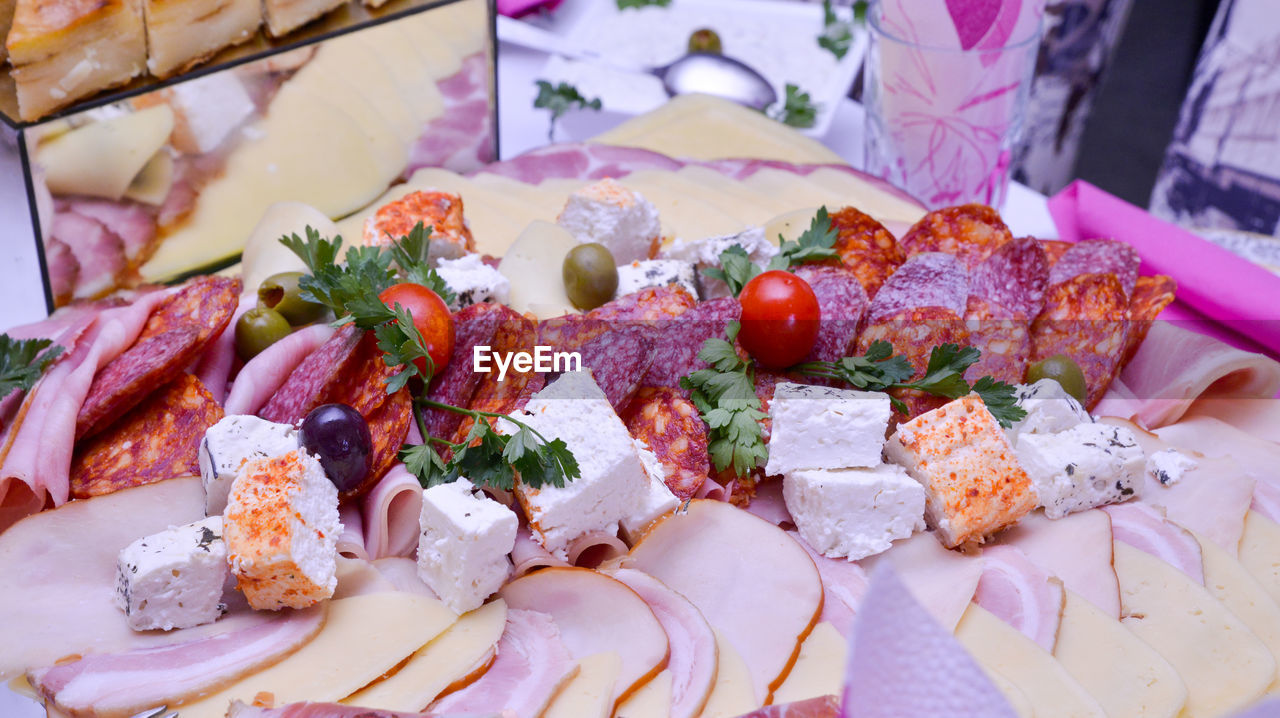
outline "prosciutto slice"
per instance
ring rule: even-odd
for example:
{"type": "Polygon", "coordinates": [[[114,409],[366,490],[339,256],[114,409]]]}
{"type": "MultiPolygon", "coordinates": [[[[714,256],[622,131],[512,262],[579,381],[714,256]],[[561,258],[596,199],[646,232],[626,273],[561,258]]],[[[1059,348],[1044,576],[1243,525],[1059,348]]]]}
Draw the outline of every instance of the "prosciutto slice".
{"type": "Polygon", "coordinates": [[[1062,581],[1052,578],[1015,547],[1004,545],[995,545],[983,550],[984,567],[974,598],[975,602],[1041,646],[1046,652],[1053,653],[1065,598],[1062,581]]]}
{"type": "Polygon", "coordinates": [[[831,623],[841,635],[847,638],[852,627],[857,608],[868,587],[867,573],[856,563],[841,559],[831,559],[817,552],[796,532],[790,532],[791,537],[810,555],[818,571],[824,590],[824,597],[822,611],[818,621],[831,623]]]}
{"type": "Polygon", "coordinates": [[[236,376],[224,403],[226,414],[256,414],[276,392],[292,372],[304,359],[332,336],[335,330],[327,325],[320,324],[300,329],[272,345],[244,365],[236,376]]]}
{"type": "Polygon", "coordinates": [[[561,639],[555,623],[548,615],[533,611],[508,609],[506,628],[497,646],[497,655],[488,671],[473,683],[434,702],[428,709],[436,713],[496,713],[507,711],[516,718],[537,718],[549,703],[559,686],[576,674],[577,667],[561,639]]]}
{"type": "Polygon", "coordinates": [[[1131,502],[1108,506],[1102,509],[1110,516],[1115,540],[1126,544],[1158,558],[1181,571],[1203,586],[1204,578],[1201,550],[1197,541],[1190,533],[1163,518],[1156,510],[1146,505],[1131,502]]]}
{"type": "Polygon", "coordinates": [[[416,477],[412,475],[402,463],[397,462],[360,501],[364,532],[364,548],[371,559],[395,556],[411,556],[417,547],[419,534],[419,516],[422,506],[422,488],[416,477]]]}
{"type": "Polygon", "coordinates": [[[326,603],[303,611],[287,611],[268,621],[227,633],[203,637],[172,645],[138,649],[122,653],[91,655],[75,661],[29,671],[28,677],[34,687],[57,707],[74,715],[90,711],[99,716],[131,715],[153,706],[177,703],[201,697],[291,653],[315,635],[324,623],[326,603]]]}
{"type": "Polygon", "coordinates": [[[1173,326],[1167,322],[1156,322],[1136,354],[1119,376],[1139,402],[1134,415],[1141,424],[1154,429],[1176,422],[1199,398],[1270,398],[1280,392],[1280,363],[1263,355],[1242,351],[1213,338],[1173,326]]]}

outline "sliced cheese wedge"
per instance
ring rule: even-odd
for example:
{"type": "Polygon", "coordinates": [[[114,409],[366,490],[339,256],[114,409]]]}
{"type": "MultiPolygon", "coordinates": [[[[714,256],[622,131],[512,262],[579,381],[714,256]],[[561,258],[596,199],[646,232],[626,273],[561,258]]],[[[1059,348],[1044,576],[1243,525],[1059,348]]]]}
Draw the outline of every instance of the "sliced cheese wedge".
{"type": "Polygon", "coordinates": [[[718,667],[716,680],[699,718],[730,718],[741,715],[761,706],[755,697],[750,673],[746,664],[740,655],[719,631],[715,631],[718,654],[718,667]]]}
{"type": "Polygon", "coordinates": [[[307,271],[305,263],[293,252],[278,241],[283,236],[294,234],[305,238],[306,227],[311,227],[324,237],[332,239],[339,233],[338,227],[327,217],[318,210],[301,202],[280,202],[267,207],[244,243],[241,262],[243,285],[247,291],[256,291],[262,281],[274,274],[287,271],[307,271]]]}
{"type": "Polygon", "coordinates": [[[848,651],[848,642],[829,621],[817,624],[801,646],[799,655],[785,681],[773,692],[771,704],[783,704],[828,695],[842,696],[845,670],[848,651]]]}
{"type": "Polygon", "coordinates": [[[461,56],[443,43],[422,42],[421,37],[430,37],[433,31],[429,26],[433,14],[419,13],[402,18],[395,22],[389,22],[382,26],[390,30],[394,30],[406,39],[417,55],[419,61],[432,79],[438,82],[457,73],[461,67],[461,56]]]}
{"type": "Polygon", "coordinates": [[[1106,713],[1096,699],[1079,684],[1054,657],[1018,631],[976,604],[970,604],[956,628],[956,636],[987,673],[997,675],[1009,681],[1029,699],[1036,715],[1053,716],[1062,718],[1075,717],[1105,718],[1106,713]]]}
{"type": "Polygon", "coordinates": [[[1002,676],[990,672],[987,676],[1013,709],[1015,714],[1020,718],[1035,718],[1036,714],[1033,704],[1024,692],[1007,679],[1002,676]]]}
{"type": "Polygon", "coordinates": [[[669,718],[673,695],[673,677],[669,670],[663,670],[622,702],[615,711],[615,718],[669,718]]]}
{"type": "Polygon", "coordinates": [[[271,667],[199,701],[175,707],[184,718],[223,718],[231,701],[238,700],[249,703],[260,693],[270,693],[277,705],[300,701],[338,702],[388,671],[451,626],[458,617],[440,602],[424,596],[399,592],[385,592],[356,596],[330,602],[328,621],[319,634],[295,653],[271,667]]]}
{"type": "Polygon", "coordinates": [[[161,104],[126,114],[89,123],[41,143],[35,149],[35,161],[44,168],[46,185],[56,194],[78,194],[111,199],[120,199],[143,168],[168,140],[174,126],[174,114],[169,106],[161,104]]]}
{"type": "Polygon", "coordinates": [[[397,88],[400,99],[407,105],[416,124],[415,138],[421,134],[422,127],[426,122],[444,114],[444,100],[437,87],[429,65],[420,57],[407,36],[394,27],[393,22],[348,35],[363,51],[378,59],[397,88]]]}
{"type": "MultiPolygon", "coordinates": [[[[846,205],[842,200],[840,193],[789,171],[772,168],[763,168],[744,180],[744,184],[759,192],[773,195],[790,205],[790,210],[825,205],[832,212],[846,205]]],[[[874,212],[862,210],[879,219],[874,212]]]]}
{"type": "Polygon", "coordinates": [[[775,214],[771,209],[756,202],[735,197],[730,189],[728,193],[721,187],[709,186],[705,183],[691,179],[679,171],[645,170],[632,173],[621,181],[648,184],[659,183],[665,188],[691,199],[695,199],[734,219],[744,227],[763,224],[775,214]]]}
{"type": "Polygon", "coordinates": [[[833,168],[820,168],[807,175],[806,179],[834,190],[838,195],[843,206],[852,206],[883,221],[890,221],[913,224],[924,216],[926,210],[919,205],[904,198],[890,193],[847,172],[833,168]]]}
{"type": "Polygon", "coordinates": [[[1188,696],[1183,716],[1216,716],[1228,714],[1256,700],[1269,686],[1275,673],[1275,661],[1257,636],[1203,587],[1169,564],[1127,544],[1114,542],[1114,565],[1121,589],[1122,623],[1141,639],[1161,654],[1176,669],[1186,685],[1188,696]]]}
{"type": "Polygon", "coordinates": [[[1158,653],[1114,619],[1079,594],[1068,589],[1053,655],[1063,666],[1102,706],[1109,716],[1131,716],[1135,718],[1177,717],[1186,702],[1187,690],[1176,670],[1158,653]]]}
{"type": "Polygon", "coordinates": [[[533,219],[551,222],[555,222],[560,212],[565,205],[570,194],[585,184],[575,180],[563,180],[547,181],[538,185],[528,184],[500,175],[488,173],[481,173],[469,179],[476,185],[491,190],[499,195],[519,201],[536,214],[533,219]]]}
{"type": "Polygon", "coordinates": [[[492,652],[503,632],[506,620],[506,603],[498,599],[462,616],[448,630],[417,650],[395,673],[345,698],[342,703],[366,708],[410,712],[421,711],[447,689],[471,677],[477,668],[487,669],[487,663],[482,663],[492,652]]]}
{"type": "Polygon", "coordinates": [[[1240,542],[1239,559],[1243,566],[1274,600],[1280,603],[1280,526],[1256,511],[1249,511],[1246,516],[1243,535],[1240,542]]]}
{"type": "Polygon", "coordinates": [[[504,254],[498,268],[510,282],[509,305],[519,313],[533,312],[540,320],[576,312],[567,296],[563,280],[562,268],[566,255],[577,245],[577,241],[568,231],[557,225],[545,222],[532,222],[504,254]]]}
{"type": "MultiPolygon", "coordinates": [[[[1199,533],[1191,531],[1201,546],[1206,589],[1249,628],[1267,648],[1275,660],[1280,664],[1280,607],[1237,559],[1231,556],[1222,548],[1199,533]]],[[[1280,685],[1280,675],[1273,677],[1271,692],[1275,691],[1280,685]]]]}
{"type": "Polygon", "coordinates": [[[612,698],[622,665],[620,655],[614,651],[592,655],[579,660],[577,675],[560,688],[542,715],[542,718],[609,718],[613,702],[612,698]]]}
{"type": "Polygon", "coordinates": [[[678,175],[720,195],[727,196],[736,202],[755,207],[774,215],[780,214],[794,208],[789,206],[781,198],[761,192],[736,179],[732,179],[719,172],[704,166],[691,165],[676,171],[678,175]]]}
{"type": "Polygon", "coordinates": [[[732,234],[747,228],[748,223],[669,186],[661,178],[664,173],[649,173],[637,172],[620,179],[619,183],[641,194],[658,209],[664,236],[694,240],[712,236],[732,234]]]}

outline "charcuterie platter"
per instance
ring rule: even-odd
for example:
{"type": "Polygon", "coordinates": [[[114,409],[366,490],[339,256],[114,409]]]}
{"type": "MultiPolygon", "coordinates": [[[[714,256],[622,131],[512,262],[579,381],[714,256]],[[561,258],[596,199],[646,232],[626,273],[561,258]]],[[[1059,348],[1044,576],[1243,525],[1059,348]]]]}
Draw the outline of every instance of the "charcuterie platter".
{"type": "MultiPolygon", "coordinates": [[[[941,689],[978,697],[974,715],[1224,716],[1261,698],[1280,677],[1280,495],[1271,473],[1280,449],[1222,406],[1280,392],[1280,364],[1156,319],[1177,295],[1174,279],[1148,274],[1133,247],[1106,238],[1070,243],[1015,236],[992,208],[969,204],[929,212],[903,193],[837,164],[677,159],[650,149],[589,144],[553,146],[464,176],[426,169],[336,224],[299,205],[276,205],[248,238],[241,265],[165,287],[145,286],[71,306],[5,337],[0,461],[0,612],[6,623],[0,675],[59,715],[309,716],[484,715],[550,716],[830,716],[859,713],[858,677],[877,650],[893,654],[896,625],[871,597],[887,580],[905,586],[904,599],[971,671],[931,676],[941,689]]],[[[889,667],[931,660],[914,654],[873,669],[893,680],[889,667]]]]}

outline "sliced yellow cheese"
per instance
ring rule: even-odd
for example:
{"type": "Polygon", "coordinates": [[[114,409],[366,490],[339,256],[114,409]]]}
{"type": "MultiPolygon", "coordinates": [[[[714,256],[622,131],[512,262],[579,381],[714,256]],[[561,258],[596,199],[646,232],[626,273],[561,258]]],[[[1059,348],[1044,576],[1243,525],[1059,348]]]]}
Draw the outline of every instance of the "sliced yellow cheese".
{"type": "Polygon", "coordinates": [[[1074,716],[1104,718],[1106,714],[1096,699],[1081,686],[1052,655],[1018,631],[976,604],[969,604],[956,629],[956,637],[986,672],[1000,676],[1014,685],[1030,700],[1036,715],[1065,717],[1074,716]]]}
{"type": "Polygon", "coordinates": [[[669,187],[659,174],[634,173],[619,180],[619,183],[641,194],[658,209],[664,236],[695,240],[707,237],[732,234],[747,228],[747,223],[708,204],[669,187]]]}
{"type": "Polygon", "coordinates": [[[168,141],[174,125],[174,114],[168,105],[163,104],[89,123],[40,143],[35,150],[35,161],[44,168],[46,185],[55,194],[73,194],[115,199],[122,198],[137,175],[168,141]]]}
{"type": "Polygon", "coordinates": [[[807,231],[819,207],[815,207],[796,209],[779,215],[772,218],[765,223],[766,236],[777,245],[779,236],[788,241],[796,241],[803,232],[807,231]]]}
{"type": "Polygon", "coordinates": [[[284,660],[204,699],[175,707],[184,718],[223,718],[232,700],[250,702],[261,693],[270,694],[277,705],[300,701],[336,701],[346,697],[388,671],[451,626],[458,617],[440,602],[424,596],[399,592],[385,592],[356,596],[331,602],[327,622],[318,635],[284,660]]]}
{"type": "Polygon", "coordinates": [[[416,651],[401,668],[390,676],[364,688],[343,700],[344,704],[382,710],[411,712],[422,711],[449,686],[465,678],[494,648],[504,630],[506,618],[506,603],[498,599],[464,615],[443,633],[416,651]]]}
{"type": "Polygon", "coordinates": [[[532,222],[504,253],[498,269],[510,282],[509,305],[519,313],[532,312],[541,320],[576,311],[567,296],[563,280],[562,268],[566,255],[579,243],[568,231],[557,225],[545,222],[532,222]]]}
{"type": "Polygon", "coordinates": [[[1114,565],[1121,589],[1122,623],[1163,656],[1178,672],[1189,692],[1183,716],[1215,716],[1227,714],[1254,701],[1268,688],[1275,673],[1275,661],[1257,636],[1203,587],[1169,564],[1127,544],[1114,542],[1114,565]]]}
{"type": "Polygon", "coordinates": [[[416,139],[421,129],[388,71],[382,65],[376,55],[368,51],[364,43],[354,33],[334,37],[321,44],[312,60],[295,75],[291,82],[304,84],[314,91],[329,94],[343,109],[356,116],[354,104],[358,103],[381,118],[382,122],[390,126],[400,140],[406,144],[416,139]]]}
{"type": "Polygon", "coordinates": [[[912,224],[924,216],[925,210],[917,204],[880,188],[850,173],[833,168],[820,168],[805,176],[808,181],[828,187],[838,195],[842,206],[852,206],[882,221],[891,221],[912,224]]]}
{"type": "Polygon", "coordinates": [[[463,58],[483,49],[488,33],[488,25],[484,0],[464,0],[463,2],[451,3],[421,14],[425,16],[424,29],[429,29],[429,33],[422,36],[448,45],[463,58]]]}
{"type": "Polygon", "coordinates": [[[338,234],[338,228],[332,221],[317,209],[301,202],[280,202],[267,207],[244,243],[241,261],[241,275],[245,289],[255,292],[263,280],[276,273],[290,271],[307,271],[305,263],[291,250],[278,242],[281,237],[295,234],[305,239],[307,227],[311,227],[324,237],[333,238],[338,234]]]}
{"type": "Polygon", "coordinates": [[[457,73],[461,67],[461,57],[450,47],[440,43],[422,41],[422,37],[430,37],[429,32],[424,26],[423,22],[430,22],[431,13],[417,13],[380,26],[396,32],[406,39],[417,55],[417,59],[434,81],[438,82],[457,73]]]}
{"type": "Polygon", "coordinates": [[[793,702],[826,695],[842,695],[848,643],[829,621],[817,624],[801,646],[798,658],[784,682],[773,693],[771,703],[778,704],[793,702]]]}
{"type": "Polygon", "coordinates": [[[762,225],[775,214],[771,209],[758,203],[740,198],[729,192],[725,192],[722,187],[709,186],[705,183],[690,178],[678,172],[659,170],[642,170],[628,175],[621,181],[626,182],[650,184],[659,183],[670,191],[678,193],[690,199],[695,199],[736,220],[743,228],[755,225],[762,225]]]}
{"type": "Polygon", "coordinates": [[[1109,716],[1131,716],[1135,718],[1177,717],[1186,701],[1186,687],[1176,671],[1164,658],[1123,626],[1084,598],[1068,590],[1053,655],[1063,666],[1102,706],[1109,716]]]}
{"type": "MultiPolygon", "coordinates": [[[[838,192],[789,171],[772,168],[765,168],[756,172],[742,182],[757,191],[775,195],[795,209],[821,206],[825,205],[832,212],[844,205],[838,192]]],[[[874,217],[874,212],[866,212],[874,217]]]]}
{"type": "Polygon", "coordinates": [[[691,165],[676,171],[681,177],[697,183],[707,189],[729,197],[737,202],[747,204],[774,215],[793,209],[779,198],[759,191],[736,179],[732,179],[708,167],[691,165]]]}
{"type": "Polygon", "coordinates": [[[470,179],[476,184],[504,195],[519,200],[535,210],[537,214],[533,219],[554,222],[565,205],[570,194],[585,184],[575,180],[554,180],[535,185],[525,183],[500,175],[489,173],[481,173],[470,179]]]}
{"type": "Polygon", "coordinates": [[[615,651],[591,655],[579,660],[577,674],[569,681],[562,685],[548,706],[542,714],[542,718],[609,718],[613,708],[611,699],[621,668],[621,657],[615,651]]]}
{"type": "Polygon", "coordinates": [[[993,673],[989,672],[987,676],[1002,695],[1019,718],[1035,718],[1036,713],[1033,704],[1024,692],[1004,677],[993,673]]]}
{"type": "Polygon", "coordinates": [[[400,97],[408,107],[417,125],[415,136],[420,136],[424,123],[443,114],[444,108],[443,98],[436,86],[436,79],[431,72],[432,68],[420,57],[407,36],[394,27],[394,22],[365,29],[347,36],[360,45],[363,51],[378,59],[384,71],[396,86],[400,97]]]}
{"type": "Polygon", "coordinates": [[[719,631],[715,631],[718,654],[718,666],[716,679],[699,718],[729,718],[747,713],[760,707],[754,694],[754,690],[750,674],[745,662],[732,645],[719,631]]]}
{"type": "Polygon", "coordinates": [[[154,206],[162,205],[172,186],[173,181],[174,159],[168,151],[158,151],[143,167],[133,179],[124,194],[124,198],[133,200],[154,206]]]}
{"type": "Polygon", "coordinates": [[[1248,511],[1239,548],[1239,561],[1253,577],[1275,601],[1280,602],[1280,526],[1255,511],[1248,511]]]}
{"type": "MultiPolygon", "coordinates": [[[[1199,533],[1191,531],[1201,546],[1206,589],[1251,630],[1267,648],[1275,660],[1280,664],[1280,607],[1237,559],[1231,556],[1222,548],[1199,533]]],[[[1274,676],[1270,691],[1275,692],[1280,686],[1280,676],[1274,676]]]]}
{"type": "Polygon", "coordinates": [[[663,670],[620,703],[614,714],[616,718],[669,718],[673,694],[673,679],[669,670],[663,670]]]}

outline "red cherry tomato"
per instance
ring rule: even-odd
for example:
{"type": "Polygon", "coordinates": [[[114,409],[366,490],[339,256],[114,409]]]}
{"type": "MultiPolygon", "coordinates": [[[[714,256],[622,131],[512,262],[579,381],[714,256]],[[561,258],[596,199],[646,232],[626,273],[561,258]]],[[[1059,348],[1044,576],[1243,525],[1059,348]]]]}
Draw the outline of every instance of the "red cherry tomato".
{"type": "Polygon", "coordinates": [[[762,366],[769,368],[784,368],[800,362],[812,349],[819,329],[820,309],[816,296],[806,281],[787,271],[775,270],[762,273],[748,282],[742,289],[739,298],[742,308],[741,329],[737,340],[762,366]]]}
{"type": "MultiPolygon", "coordinates": [[[[379,295],[380,300],[389,307],[399,305],[411,314],[415,326],[421,334],[438,375],[448,363],[454,345],[454,330],[451,313],[442,298],[429,288],[413,283],[401,283],[389,287],[379,295]]],[[[426,363],[420,359],[415,362],[420,372],[426,373],[426,363]]]]}

